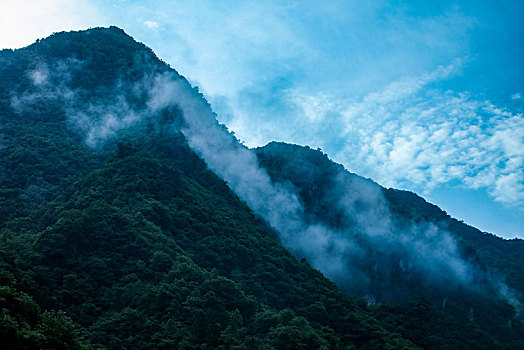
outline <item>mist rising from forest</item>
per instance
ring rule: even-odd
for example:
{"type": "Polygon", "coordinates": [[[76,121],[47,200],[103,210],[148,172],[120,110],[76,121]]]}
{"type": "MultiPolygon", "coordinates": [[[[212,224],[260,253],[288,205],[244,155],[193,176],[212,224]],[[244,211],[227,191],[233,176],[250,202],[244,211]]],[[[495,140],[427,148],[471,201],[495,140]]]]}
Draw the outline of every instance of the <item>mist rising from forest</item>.
{"type": "Polygon", "coordinates": [[[187,139],[189,145],[207,164],[210,169],[227,182],[233,191],[257,214],[278,232],[283,245],[299,257],[303,257],[343,289],[354,292],[374,301],[371,277],[378,269],[386,270],[392,276],[394,270],[416,274],[427,285],[480,288],[489,280],[491,286],[498,290],[499,295],[516,306],[519,300],[501,279],[495,279],[461,257],[457,244],[450,234],[431,223],[404,223],[400,225],[393,220],[387,202],[378,186],[366,181],[349,180],[341,175],[331,193],[338,198],[338,205],[353,222],[350,232],[335,229],[320,222],[307,222],[304,217],[304,209],[298,194],[292,187],[274,183],[266,171],[260,167],[255,153],[241,144],[225,126],[218,123],[214,112],[203,96],[184,79],[173,72],[161,71],[139,57],[136,61],[143,66],[144,76],[138,81],[129,81],[123,76],[109,91],[87,101],[82,96],[82,92],[71,88],[71,72],[80,70],[83,63],[76,60],[65,61],[53,64],[39,63],[26,76],[32,84],[31,89],[12,96],[11,103],[14,112],[24,113],[42,101],[58,101],[64,105],[64,113],[70,128],[81,135],[88,146],[97,149],[123,131],[157,119],[165,113],[180,113],[183,119],[172,123],[173,131],[181,131],[187,139]],[[368,254],[370,246],[382,265],[370,270],[358,263],[368,254]]]}

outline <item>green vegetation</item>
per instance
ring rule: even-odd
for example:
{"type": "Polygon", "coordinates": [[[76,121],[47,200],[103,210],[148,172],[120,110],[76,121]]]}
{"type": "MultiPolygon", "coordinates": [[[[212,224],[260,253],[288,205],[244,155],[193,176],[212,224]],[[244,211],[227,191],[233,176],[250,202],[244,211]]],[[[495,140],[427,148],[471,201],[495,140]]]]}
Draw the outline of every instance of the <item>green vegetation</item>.
{"type": "Polygon", "coordinates": [[[299,262],[282,248],[273,234],[234,195],[182,142],[181,138],[160,138],[156,135],[154,140],[135,141],[135,145],[121,144],[113,151],[108,151],[108,158],[101,167],[72,184],[55,198],[22,219],[24,230],[18,231],[21,219],[7,221],[2,233],[7,251],[17,253],[7,254],[6,263],[24,276],[14,279],[45,308],[65,310],[95,345],[110,348],[170,348],[174,346],[214,348],[237,343],[239,347],[286,344],[289,348],[318,347],[322,345],[353,344],[373,348],[376,343],[397,345],[407,342],[385,330],[363,303],[346,297],[305,262],[299,262]],[[367,332],[376,332],[371,338],[367,332]]]}
{"type": "MultiPolygon", "coordinates": [[[[5,349],[51,348],[56,349],[211,349],[415,349],[419,348],[522,349],[521,323],[491,329],[473,318],[465,304],[450,302],[448,308],[437,307],[432,300],[420,299],[404,304],[368,305],[364,300],[345,294],[303,259],[299,260],[281,246],[277,234],[259,218],[191,150],[182,134],[169,126],[180,119],[176,110],[127,130],[115,132],[115,137],[93,149],[84,145],[85,131],[70,124],[70,110],[86,111],[103,102],[114,103],[117,91],[132,111],[144,110],[144,98],[136,89],[137,83],[152,70],[162,72],[170,69],[154,57],[151,50],[131,39],[116,27],[56,34],[21,50],[0,52],[0,184],[0,340],[5,349]],[[56,89],[35,85],[29,73],[41,67],[55,67],[47,79],[56,89]],[[66,62],[70,70],[56,74],[66,62]],[[22,108],[13,103],[17,99],[25,103],[22,108]],[[67,92],[76,94],[74,104],[67,92]]],[[[508,260],[488,250],[477,257],[518,276],[517,255],[508,260]]],[[[313,217],[322,215],[335,226],[344,227],[344,217],[324,203],[306,208],[313,217]]],[[[512,309],[478,298],[478,310],[496,309],[496,317],[506,320],[512,309]]],[[[306,201],[322,198],[323,187],[315,187],[306,201]]],[[[464,236],[470,250],[477,252],[479,242],[464,236]]],[[[295,153],[295,161],[303,162],[302,154],[295,153]]],[[[399,203],[398,213],[410,206],[399,203]]]]}

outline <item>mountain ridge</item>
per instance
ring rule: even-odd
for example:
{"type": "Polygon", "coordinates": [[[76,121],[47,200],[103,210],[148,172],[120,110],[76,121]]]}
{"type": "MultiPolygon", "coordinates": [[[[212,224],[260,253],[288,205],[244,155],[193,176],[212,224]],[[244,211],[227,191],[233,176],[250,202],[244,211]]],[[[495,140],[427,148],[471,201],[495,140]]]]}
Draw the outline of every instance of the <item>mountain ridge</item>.
{"type": "MultiPolygon", "coordinates": [[[[254,152],[275,146],[289,147],[296,151],[298,149],[304,149],[309,152],[318,153],[331,162],[335,163],[340,169],[373,183],[383,188],[384,193],[395,192],[406,198],[405,202],[410,205],[410,210],[415,211],[423,207],[431,208],[432,216],[436,217],[441,220],[450,219],[463,224],[489,237],[493,237],[505,241],[520,241],[524,242],[524,239],[520,238],[517,236],[510,238],[504,237],[488,231],[483,231],[464,221],[456,218],[447,213],[446,211],[435,204],[430,202],[415,192],[409,190],[399,189],[392,187],[384,187],[371,178],[361,176],[346,169],[344,165],[333,160],[319,148],[315,149],[310,146],[290,143],[282,141],[269,141],[266,145],[253,147],[254,152]],[[409,202],[411,202],[418,202],[415,204],[409,202]]],[[[421,213],[417,213],[417,215],[422,215],[421,213]]]]}

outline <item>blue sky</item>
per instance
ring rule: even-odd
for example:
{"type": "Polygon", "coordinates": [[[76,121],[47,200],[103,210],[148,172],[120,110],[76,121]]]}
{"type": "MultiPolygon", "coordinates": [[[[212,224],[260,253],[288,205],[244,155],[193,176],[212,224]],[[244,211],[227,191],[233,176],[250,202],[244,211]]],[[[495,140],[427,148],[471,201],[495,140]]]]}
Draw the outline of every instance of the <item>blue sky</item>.
{"type": "Polygon", "coordinates": [[[0,47],[21,47],[56,31],[115,25],[154,49],[157,54],[203,91],[224,123],[248,146],[263,145],[273,139],[318,147],[351,171],[373,179],[385,186],[415,191],[456,217],[479,228],[505,237],[524,236],[524,20],[524,4],[520,1],[225,1],[129,1],[6,0],[0,3],[0,47]]]}

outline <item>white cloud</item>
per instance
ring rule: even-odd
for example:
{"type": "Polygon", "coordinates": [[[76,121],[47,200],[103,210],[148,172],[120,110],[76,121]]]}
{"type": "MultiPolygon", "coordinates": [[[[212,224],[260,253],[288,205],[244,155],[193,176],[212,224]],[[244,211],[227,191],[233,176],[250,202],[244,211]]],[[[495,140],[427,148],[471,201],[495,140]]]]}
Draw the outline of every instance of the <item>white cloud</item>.
{"type": "Polygon", "coordinates": [[[30,44],[39,38],[47,37],[54,32],[69,30],[85,29],[90,26],[105,25],[103,17],[96,7],[86,0],[77,0],[73,1],[63,0],[21,0],[17,1],[11,0],[0,1],[0,49],[5,48],[19,48],[30,44]]]}
{"type": "Polygon", "coordinates": [[[519,93],[515,93],[513,94],[509,97],[513,100],[517,100],[522,99],[522,95],[519,93]]]}
{"type": "Polygon", "coordinates": [[[144,20],[144,25],[150,29],[151,29],[155,30],[159,28],[159,24],[157,22],[149,20],[145,21],[144,20]]]}
{"type": "Polygon", "coordinates": [[[492,192],[496,200],[510,203],[522,201],[524,197],[524,178],[521,173],[515,173],[517,172],[504,175],[500,175],[496,180],[495,184],[495,188],[492,192]]]}
{"type": "Polygon", "coordinates": [[[440,67],[434,72],[418,77],[410,77],[393,83],[378,91],[368,94],[359,101],[347,104],[341,113],[341,119],[347,127],[341,134],[347,139],[345,147],[334,157],[356,172],[373,178],[386,186],[406,187],[427,193],[444,183],[457,182],[468,188],[485,188],[496,201],[520,207],[524,204],[524,116],[496,106],[489,101],[478,101],[465,94],[458,94],[430,89],[429,83],[447,78],[454,70],[440,67]],[[426,98],[431,93],[431,99],[426,98]]]}

